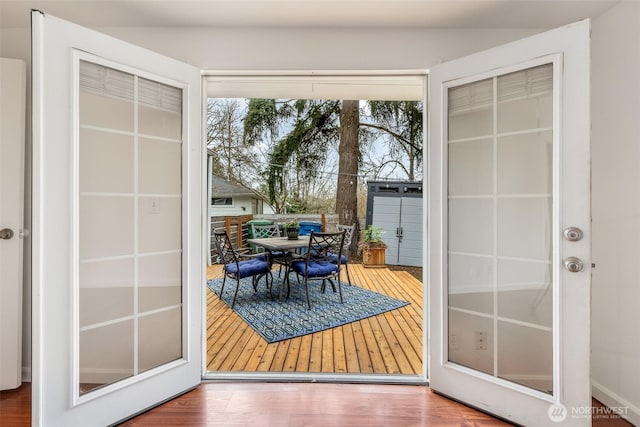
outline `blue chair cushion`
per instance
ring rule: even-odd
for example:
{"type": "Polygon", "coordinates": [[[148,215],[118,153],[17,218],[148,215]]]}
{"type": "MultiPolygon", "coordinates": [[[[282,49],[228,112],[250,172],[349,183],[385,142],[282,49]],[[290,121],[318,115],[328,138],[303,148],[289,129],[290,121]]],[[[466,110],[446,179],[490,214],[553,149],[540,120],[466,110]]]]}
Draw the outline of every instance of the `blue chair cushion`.
{"type": "Polygon", "coordinates": [[[229,274],[235,277],[242,278],[256,275],[260,274],[264,274],[270,271],[270,267],[269,262],[257,258],[245,261],[240,261],[238,264],[232,263],[225,265],[224,270],[229,274]]]}
{"type": "MultiPolygon", "coordinates": [[[[334,263],[337,263],[337,255],[335,254],[330,254],[328,257],[329,260],[334,263]]],[[[345,255],[341,255],[340,262],[342,264],[347,264],[347,258],[345,255]]]]}
{"type": "MultiPolygon", "coordinates": [[[[309,268],[308,272],[307,277],[321,277],[328,276],[338,271],[337,265],[329,262],[317,262],[311,261],[309,264],[309,268]]],[[[305,275],[305,261],[294,261],[291,266],[292,270],[301,275],[305,275]]]]}

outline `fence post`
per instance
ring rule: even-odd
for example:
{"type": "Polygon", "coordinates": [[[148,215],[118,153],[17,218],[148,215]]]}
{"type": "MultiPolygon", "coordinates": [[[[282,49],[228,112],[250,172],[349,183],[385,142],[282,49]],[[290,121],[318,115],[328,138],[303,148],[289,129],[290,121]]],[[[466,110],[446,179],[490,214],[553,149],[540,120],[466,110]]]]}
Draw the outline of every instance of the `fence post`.
{"type": "Polygon", "coordinates": [[[228,235],[231,236],[231,217],[227,216],[225,216],[225,227],[228,235]]]}

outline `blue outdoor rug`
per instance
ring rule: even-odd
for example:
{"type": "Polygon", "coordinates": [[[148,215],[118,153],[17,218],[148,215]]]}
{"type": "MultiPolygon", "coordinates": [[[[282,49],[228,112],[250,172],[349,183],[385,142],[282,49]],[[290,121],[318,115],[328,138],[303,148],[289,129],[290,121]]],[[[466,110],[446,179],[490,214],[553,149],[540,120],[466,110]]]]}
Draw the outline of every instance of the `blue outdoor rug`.
{"type": "MultiPolygon", "coordinates": [[[[342,287],[344,303],[340,303],[338,290],[334,293],[328,283],[324,294],[320,291],[321,281],[310,281],[309,286],[311,309],[307,306],[304,284],[298,284],[293,275],[291,277],[291,294],[287,300],[285,287],[282,302],[277,297],[283,279],[274,274],[273,297],[272,300],[262,278],[259,283],[257,292],[254,291],[250,278],[241,279],[240,287],[234,309],[239,316],[269,343],[276,342],[332,328],[373,316],[408,305],[408,302],[396,299],[343,282],[342,287]]],[[[226,279],[223,301],[230,307],[235,291],[235,280],[226,279]]],[[[222,279],[213,279],[208,281],[208,288],[219,296],[222,279]]]]}

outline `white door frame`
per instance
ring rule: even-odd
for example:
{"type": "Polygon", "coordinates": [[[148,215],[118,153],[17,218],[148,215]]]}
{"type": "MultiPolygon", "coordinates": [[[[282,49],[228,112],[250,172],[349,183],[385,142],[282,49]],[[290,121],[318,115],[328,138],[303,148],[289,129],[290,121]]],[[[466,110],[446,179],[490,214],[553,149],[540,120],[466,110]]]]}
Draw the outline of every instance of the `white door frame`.
{"type": "MultiPolygon", "coordinates": [[[[203,70],[203,96],[205,100],[210,97],[208,93],[208,84],[213,88],[219,98],[247,98],[254,97],[273,98],[281,97],[305,99],[339,97],[344,91],[344,86],[350,84],[359,89],[365,97],[367,93],[366,84],[379,85],[381,89],[377,89],[381,95],[381,99],[391,99],[395,86],[402,97],[412,96],[418,83],[422,88],[422,101],[424,105],[423,122],[426,130],[427,116],[427,106],[426,87],[428,83],[428,70],[329,70],[309,71],[271,70],[266,72],[233,70],[227,71],[203,70]]],[[[236,380],[267,380],[329,382],[352,382],[378,384],[405,384],[428,385],[427,358],[427,312],[428,288],[423,278],[423,286],[422,361],[423,367],[420,375],[327,373],[251,372],[207,372],[206,352],[203,357],[203,371],[205,379],[236,380]]],[[[423,197],[423,224],[427,224],[426,197],[423,197]]],[[[206,345],[206,306],[204,309],[203,341],[206,345]]],[[[426,266],[426,226],[424,230],[423,259],[426,266]]],[[[423,132],[425,150],[428,137],[427,133],[423,132]]],[[[203,133],[206,135],[206,119],[203,133]]]]}

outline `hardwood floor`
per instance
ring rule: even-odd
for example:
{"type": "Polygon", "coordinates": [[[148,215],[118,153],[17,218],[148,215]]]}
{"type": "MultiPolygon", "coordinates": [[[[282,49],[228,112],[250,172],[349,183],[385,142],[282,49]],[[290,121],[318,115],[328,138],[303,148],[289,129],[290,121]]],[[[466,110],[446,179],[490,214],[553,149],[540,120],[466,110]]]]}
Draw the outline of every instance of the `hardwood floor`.
{"type": "Polygon", "coordinates": [[[170,402],[148,413],[135,418],[121,425],[131,427],[137,426],[178,425],[204,426],[219,425],[266,426],[428,426],[502,426],[507,424],[489,416],[437,395],[426,387],[414,386],[293,383],[288,384],[274,383],[211,383],[203,385],[174,402],[170,402]]]}
{"type": "MultiPolygon", "coordinates": [[[[423,284],[406,271],[392,271],[386,268],[368,269],[354,263],[349,266],[352,281],[361,287],[411,302],[408,306],[332,329],[276,343],[268,344],[245,322],[237,315],[211,291],[207,291],[207,366],[209,371],[242,372],[301,372],[397,374],[420,374],[422,370],[422,350],[423,284]]],[[[208,278],[221,277],[221,266],[217,265],[208,268],[208,278]]]]}
{"type": "Polygon", "coordinates": [[[0,391],[0,426],[23,427],[29,427],[31,424],[31,383],[23,383],[19,389],[0,391]]]}
{"type": "MultiPolygon", "coordinates": [[[[190,426],[194,427],[217,426],[354,426],[507,426],[504,422],[433,393],[428,387],[417,386],[299,383],[233,383],[214,382],[204,383],[194,390],[121,424],[122,427],[152,426],[190,426]]],[[[16,390],[0,392],[0,426],[15,427],[30,427],[31,387],[28,382],[16,390]]],[[[630,423],[618,417],[593,419],[593,427],[630,427],[630,423]]],[[[594,399],[593,406],[599,407],[603,406],[594,399]]]]}

